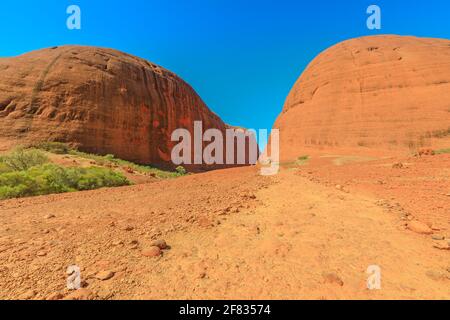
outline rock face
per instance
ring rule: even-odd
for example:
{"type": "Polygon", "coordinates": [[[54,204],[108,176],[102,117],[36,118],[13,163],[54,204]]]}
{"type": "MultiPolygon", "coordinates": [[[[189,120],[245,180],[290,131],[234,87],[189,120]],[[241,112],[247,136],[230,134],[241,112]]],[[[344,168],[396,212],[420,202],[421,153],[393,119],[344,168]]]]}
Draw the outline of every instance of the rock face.
{"type": "Polygon", "coordinates": [[[325,51],[314,60],[295,84],[287,99],[282,113],[277,120],[274,127],[280,129],[280,154],[282,159],[295,159],[312,148],[325,150],[340,148],[351,148],[365,150],[374,149],[405,152],[416,151],[422,148],[450,146],[450,41],[446,40],[395,36],[375,36],[348,40],[325,51]]]}
{"type": "Polygon", "coordinates": [[[14,141],[22,144],[46,141],[57,141],[75,144],[80,150],[100,154],[113,154],[120,158],[144,164],[154,164],[171,167],[171,150],[174,144],[170,140],[173,129],[186,128],[193,134],[193,121],[202,121],[204,130],[213,128],[224,131],[227,127],[216,114],[212,113],[191,87],[173,73],[145,60],[113,50],[90,47],[70,46],[63,46],[36,51],[16,57],[0,59],[0,139],[4,141],[14,141]]]}

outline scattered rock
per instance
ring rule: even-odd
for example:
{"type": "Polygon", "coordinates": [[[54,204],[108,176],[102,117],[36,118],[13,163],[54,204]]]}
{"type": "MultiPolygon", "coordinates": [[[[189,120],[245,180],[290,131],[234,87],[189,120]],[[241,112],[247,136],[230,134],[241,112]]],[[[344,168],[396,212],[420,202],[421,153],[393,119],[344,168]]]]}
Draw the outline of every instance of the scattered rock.
{"type": "Polygon", "coordinates": [[[59,300],[63,299],[64,295],[58,292],[56,292],[51,294],[45,299],[51,301],[59,300]]]}
{"type": "Polygon", "coordinates": [[[112,298],[114,294],[107,288],[100,288],[96,293],[99,298],[103,300],[107,300],[112,298]]]}
{"type": "Polygon", "coordinates": [[[336,274],[334,273],[327,273],[322,275],[325,283],[335,284],[341,286],[345,285],[344,284],[343,280],[336,274]]]}
{"type": "Polygon", "coordinates": [[[114,275],[114,272],[105,270],[97,273],[95,277],[99,280],[104,281],[111,279],[114,275]]]}
{"type": "Polygon", "coordinates": [[[117,240],[113,242],[112,245],[115,246],[119,246],[124,244],[123,241],[119,240],[117,240]]]}
{"type": "Polygon", "coordinates": [[[37,294],[36,291],[32,290],[30,290],[28,291],[23,294],[19,296],[19,300],[28,300],[33,299],[36,295],[37,294]]]}
{"type": "Polygon", "coordinates": [[[430,149],[421,149],[420,151],[419,149],[418,155],[421,156],[434,156],[435,154],[434,150],[430,149]]]}
{"type": "Polygon", "coordinates": [[[408,222],[407,227],[410,230],[419,234],[432,234],[433,232],[433,230],[426,224],[416,220],[408,222]]]}
{"type": "Polygon", "coordinates": [[[444,272],[439,271],[435,270],[430,270],[426,272],[426,275],[431,279],[435,281],[440,281],[448,279],[444,272]]]}
{"type": "Polygon", "coordinates": [[[208,218],[207,217],[203,217],[199,219],[198,220],[198,225],[201,227],[207,228],[208,227],[214,226],[213,222],[208,218]]]}
{"type": "Polygon", "coordinates": [[[438,240],[444,240],[445,238],[443,235],[435,234],[430,237],[434,240],[440,241],[438,240]]]}
{"type": "Polygon", "coordinates": [[[46,256],[48,254],[44,251],[38,251],[36,254],[37,256],[42,257],[46,256]]]}
{"type": "Polygon", "coordinates": [[[151,244],[151,246],[155,246],[162,250],[167,249],[168,247],[166,241],[162,239],[154,241],[151,244]]]}
{"type": "Polygon", "coordinates": [[[129,246],[131,247],[128,247],[132,250],[134,250],[138,248],[139,244],[138,240],[132,240],[129,242],[129,246]]]}
{"type": "Polygon", "coordinates": [[[433,246],[435,248],[441,250],[450,250],[450,246],[449,241],[444,240],[440,240],[438,241],[434,241],[433,246]]]}
{"type": "Polygon", "coordinates": [[[125,231],[130,231],[134,230],[134,227],[130,226],[126,226],[122,229],[125,231]]]}
{"type": "Polygon", "coordinates": [[[53,214],[49,214],[44,217],[46,219],[52,219],[57,217],[53,214]]]}
{"type": "Polygon", "coordinates": [[[404,168],[404,167],[403,163],[399,163],[401,162],[397,163],[394,163],[392,166],[393,169],[400,169],[404,168]]]}
{"type": "Polygon", "coordinates": [[[73,292],[66,296],[63,300],[93,300],[95,297],[91,290],[85,288],[81,288],[73,292]]]}
{"type": "Polygon", "coordinates": [[[142,251],[142,255],[146,257],[156,257],[161,256],[162,253],[160,248],[157,246],[152,246],[147,249],[145,249],[142,251]]]}

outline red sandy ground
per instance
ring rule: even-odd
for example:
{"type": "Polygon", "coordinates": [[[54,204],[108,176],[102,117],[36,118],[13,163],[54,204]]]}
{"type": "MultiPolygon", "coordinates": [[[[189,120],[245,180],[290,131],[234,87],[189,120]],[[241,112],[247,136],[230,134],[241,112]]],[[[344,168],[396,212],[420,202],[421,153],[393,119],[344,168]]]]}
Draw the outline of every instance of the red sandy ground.
{"type": "Polygon", "coordinates": [[[449,220],[450,208],[450,155],[424,157],[373,159],[350,156],[312,156],[308,164],[283,166],[278,176],[260,177],[256,167],[230,169],[183,177],[179,179],[119,188],[5,201],[0,202],[0,299],[84,299],[245,299],[450,299],[450,251],[444,245],[450,238],[449,220]],[[84,289],[73,292],[66,289],[66,268],[73,264],[80,266],[84,289]],[[381,266],[382,290],[366,289],[367,269],[371,264],[381,266]],[[155,239],[164,239],[170,247],[160,257],[146,257],[141,254],[155,239]],[[412,219],[431,224],[434,235],[426,235],[413,232],[404,226],[412,219]],[[106,280],[97,279],[108,273],[113,276],[106,280]],[[402,162],[403,168],[392,168],[393,164],[402,162]],[[431,238],[441,237],[447,238],[439,243],[431,238]]]}

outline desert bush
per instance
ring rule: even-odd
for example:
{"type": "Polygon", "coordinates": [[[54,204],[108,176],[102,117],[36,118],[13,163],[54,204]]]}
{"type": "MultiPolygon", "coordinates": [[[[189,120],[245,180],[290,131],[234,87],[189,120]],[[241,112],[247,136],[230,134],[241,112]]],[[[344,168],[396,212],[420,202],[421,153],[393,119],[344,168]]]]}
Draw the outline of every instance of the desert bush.
{"type": "Polygon", "coordinates": [[[61,167],[54,164],[47,163],[39,166],[35,166],[25,170],[7,172],[0,174],[0,199],[4,199],[31,196],[86,190],[91,190],[106,187],[115,187],[119,186],[130,185],[130,182],[120,173],[109,169],[96,167],[84,168],[80,168],[76,167],[70,168],[61,167]]]}
{"type": "Polygon", "coordinates": [[[13,171],[20,171],[27,170],[35,166],[42,165],[50,161],[47,157],[42,151],[35,149],[28,149],[18,148],[9,154],[0,157],[0,162],[5,170],[7,167],[13,171]]]}
{"type": "Polygon", "coordinates": [[[301,156],[297,158],[296,163],[298,165],[303,165],[307,164],[309,160],[309,156],[307,155],[303,155],[305,156],[301,156]]]}
{"type": "Polygon", "coordinates": [[[180,175],[186,175],[187,173],[186,169],[182,166],[179,166],[175,169],[177,174],[180,175]]]}

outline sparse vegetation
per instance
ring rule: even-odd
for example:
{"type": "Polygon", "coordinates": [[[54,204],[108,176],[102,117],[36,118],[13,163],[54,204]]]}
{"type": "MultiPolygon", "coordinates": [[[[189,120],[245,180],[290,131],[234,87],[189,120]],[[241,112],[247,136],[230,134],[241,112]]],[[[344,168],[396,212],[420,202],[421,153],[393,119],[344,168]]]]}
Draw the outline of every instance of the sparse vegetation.
{"type": "Polygon", "coordinates": [[[0,171],[21,171],[30,169],[32,167],[41,165],[50,161],[45,154],[41,151],[36,149],[30,149],[18,148],[14,150],[14,151],[7,155],[0,157],[0,161],[1,167],[0,171]]]}
{"type": "Polygon", "coordinates": [[[153,175],[158,178],[165,179],[173,178],[187,174],[185,169],[179,172],[177,167],[176,172],[166,171],[147,165],[141,165],[128,161],[117,158],[111,154],[103,155],[105,156],[82,152],[70,147],[67,144],[58,142],[46,142],[37,145],[36,147],[51,153],[60,154],[66,154],[94,161],[98,166],[115,167],[121,167],[125,169],[130,169],[136,172],[153,175]]]}
{"type": "Polygon", "coordinates": [[[36,146],[36,148],[50,152],[56,154],[68,154],[71,150],[71,149],[67,144],[59,142],[42,142],[36,146]]]}
{"type": "Polygon", "coordinates": [[[303,165],[307,164],[309,160],[309,156],[307,155],[303,155],[305,156],[302,156],[298,158],[297,157],[296,164],[299,165],[303,165]]]}
{"type": "Polygon", "coordinates": [[[120,167],[130,169],[137,172],[154,175],[154,176],[162,179],[166,179],[178,177],[180,174],[176,172],[165,171],[154,167],[145,165],[141,165],[128,161],[116,158],[114,155],[109,154],[104,156],[87,153],[71,149],[68,154],[76,156],[81,158],[93,160],[96,164],[100,166],[115,167],[120,167]]]}
{"type": "Polygon", "coordinates": [[[4,199],[22,197],[87,190],[91,190],[106,187],[116,187],[131,184],[121,173],[111,170],[97,167],[85,168],[67,168],[48,163],[43,165],[20,171],[13,171],[0,174],[0,199],[4,199]]]}
{"type": "Polygon", "coordinates": [[[176,169],[176,172],[180,175],[186,175],[187,173],[186,169],[182,166],[178,166],[176,169]]]}
{"type": "Polygon", "coordinates": [[[435,154],[450,154],[450,148],[446,148],[448,149],[443,149],[437,150],[436,149],[435,154]]]}
{"type": "Polygon", "coordinates": [[[0,199],[4,199],[31,196],[86,190],[91,190],[106,187],[112,187],[130,185],[130,183],[125,176],[120,173],[110,169],[97,167],[83,168],[74,167],[72,168],[67,168],[52,164],[42,151],[34,149],[25,149],[19,148],[7,155],[0,157],[0,199]]]}

